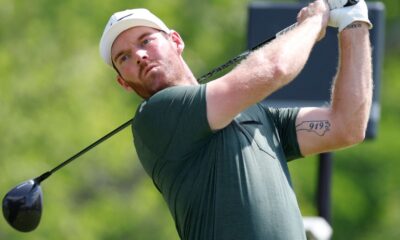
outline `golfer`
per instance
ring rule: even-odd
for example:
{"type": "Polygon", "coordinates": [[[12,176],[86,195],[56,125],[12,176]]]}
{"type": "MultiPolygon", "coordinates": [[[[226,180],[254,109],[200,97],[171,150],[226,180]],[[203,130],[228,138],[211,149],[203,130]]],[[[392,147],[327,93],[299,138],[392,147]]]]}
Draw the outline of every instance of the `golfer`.
{"type": "Polygon", "coordinates": [[[113,14],[106,26],[100,42],[101,55],[105,62],[116,70],[118,83],[127,90],[135,92],[143,98],[132,123],[135,147],[142,165],[167,203],[176,225],[177,231],[181,239],[200,240],[267,240],[297,240],[306,238],[301,214],[291,182],[287,162],[297,158],[347,147],[363,141],[371,104],[372,87],[369,30],[372,26],[368,18],[367,6],[363,0],[355,6],[331,10],[325,1],[317,0],[299,11],[297,18],[298,26],[270,43],[253,52],[230,72],[206,84],[199,84],[182,56],[185,44],[179,33],[167,27],[161,20],[146,9],[130,9],[113,14]],[[332,86],[331,101],[329,106],[317,108],[301,108],[275,109],[264,106],[259,103],[277,90],[294,80],[306,63],[314,46],[318,41],[323,40],[328,25],[338,28],[340,58],[332,86]]]}

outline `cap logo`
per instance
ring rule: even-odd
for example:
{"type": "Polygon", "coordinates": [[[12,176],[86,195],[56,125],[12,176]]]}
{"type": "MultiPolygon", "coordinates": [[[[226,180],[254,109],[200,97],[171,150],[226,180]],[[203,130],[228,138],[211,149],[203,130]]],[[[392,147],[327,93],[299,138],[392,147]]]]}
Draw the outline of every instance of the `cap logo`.
{"type": "Polygon", "coordinates": [[[117,18],[117,22],[123,19],[132,15],[134,14],[132,13],[127,15],[126,15],[118,19],[117,18]]]}
{"type": "Polygon", "coordinates": [[[109,27],[110,27],[115,23],[121,21],[121,20],[130,16],[134,14],[132,13],[126,15],[122,17],[121,17],[114,22],[110,22],[109,27]]]}

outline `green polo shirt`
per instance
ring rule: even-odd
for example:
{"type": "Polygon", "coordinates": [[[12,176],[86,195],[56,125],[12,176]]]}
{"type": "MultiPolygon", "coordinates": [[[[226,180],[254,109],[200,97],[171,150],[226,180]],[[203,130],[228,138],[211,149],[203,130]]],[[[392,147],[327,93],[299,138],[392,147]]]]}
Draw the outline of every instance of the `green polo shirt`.
{"type": "Polygon", "coordinates": [[[215,132],[210,129],[207,118],[206,105],[206,85],[172,87],[161,91],[142,103],[138,109],[132,125],[135,147],[142,165],[164,198],[175,221],[177,230],[181,239],[196,240],[264,240],[268,239],[279,240],[294,240],[305,239],[305,233],[299,208],[291,183],[287,161],[296,158],[301,157],[296,137],[295,124],[298,109],[270,109],[258,103],[240,114],[225,128],[215,132]]]}

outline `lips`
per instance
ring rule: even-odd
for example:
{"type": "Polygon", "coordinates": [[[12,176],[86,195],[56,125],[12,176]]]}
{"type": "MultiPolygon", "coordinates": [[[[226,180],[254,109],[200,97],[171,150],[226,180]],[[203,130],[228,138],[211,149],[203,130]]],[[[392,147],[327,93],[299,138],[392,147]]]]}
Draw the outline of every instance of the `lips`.
{"type": "Polygon", "coordinates": [[[151,63],[147,65],[142,68],[142,75],[143,77],[147,76],[147,75],[153,68],[157,66],[157,65],[153,63],[152,65],[151,63]]]}

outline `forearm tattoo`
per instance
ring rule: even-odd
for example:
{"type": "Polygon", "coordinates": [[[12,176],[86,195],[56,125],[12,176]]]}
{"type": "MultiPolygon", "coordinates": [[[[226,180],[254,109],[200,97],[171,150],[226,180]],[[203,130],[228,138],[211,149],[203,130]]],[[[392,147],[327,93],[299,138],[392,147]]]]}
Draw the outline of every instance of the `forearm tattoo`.
{"type": "Polygon", "coordinates": [[[296,126],[296,132],[305,131],[312,133],[313,133],[319,136],[323,136],[327,133],[326,132],[330,131],[331,127],[331,123],[327,120],[316,120],[312,121],[305,121],[297,125],[296,126]]]}
{"type": "Polygon", "coordinates": [[[352,23],[349,25],[345,27],[345,29],[349,29],[360,28],[362,25],[363,24],[359,22],[356,22],[352,23]]]}

